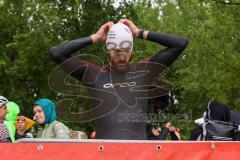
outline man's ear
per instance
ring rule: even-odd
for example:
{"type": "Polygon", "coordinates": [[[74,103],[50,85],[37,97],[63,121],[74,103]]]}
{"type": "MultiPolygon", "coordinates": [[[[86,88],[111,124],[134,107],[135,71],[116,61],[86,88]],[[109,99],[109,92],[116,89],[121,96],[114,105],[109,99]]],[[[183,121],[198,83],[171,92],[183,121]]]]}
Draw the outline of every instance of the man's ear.
{"type": "Polygon", "coordinates": [[[132,58],[132,53],[130,56],[129,62],[131,62],[132,58]]]}

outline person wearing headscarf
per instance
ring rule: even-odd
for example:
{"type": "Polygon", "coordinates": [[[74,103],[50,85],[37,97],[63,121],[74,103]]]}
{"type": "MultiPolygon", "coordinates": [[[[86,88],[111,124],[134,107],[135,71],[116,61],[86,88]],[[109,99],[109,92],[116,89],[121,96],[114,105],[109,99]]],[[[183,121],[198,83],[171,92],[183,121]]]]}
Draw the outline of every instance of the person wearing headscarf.
{"type": "Polygon", "coordinates": [[[34,121],[29,118],[28,118],[24,116],[18,116],[17,119],[14,124],[16,128],[15,139],[16,140],[23,138],[33,138],[33,134],[31,132],[31,128],[35,123],[34,121]]]}
{"type": "Polygon", "coordinates": [[[34,120],[39,124],[44,126],[42,130],[39,130],[37,134],[37,138],[70,138],[70,132],[68,127],[62,123],[56,120],[56,115],[55,106],[53,102],[51,100],[47,99],[40,99],[33,103],[34,107],[33,105],[34,120]]]}
{"type": "Polygon", "coordinates": [[[15,134],[16,128],[14,124],[14,122],[15,122],[20,111],[19,106],[14,102],[9,102],[5,105],[7,106],[8,112],[6,116],[6,118],[4,122],[4,125],[8,128],[11,140],[13,143],[15,140],[15,134]]]}
{"type": "Polygon", "coordinates": [[[11,141],[8,128],[4,125],[4,122],[6,115],[8,112],[6,104],[8,103],[8,101],[5,97],[1,96],[0,97],[0,143],[7,142],[11,142],[11,141]]]}

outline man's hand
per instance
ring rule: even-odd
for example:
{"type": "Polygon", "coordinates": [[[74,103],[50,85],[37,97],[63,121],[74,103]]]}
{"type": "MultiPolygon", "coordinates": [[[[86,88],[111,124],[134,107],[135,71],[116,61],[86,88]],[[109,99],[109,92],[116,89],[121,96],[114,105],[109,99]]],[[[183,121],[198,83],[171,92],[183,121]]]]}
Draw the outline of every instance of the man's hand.
{"type": "Polygon", "coordinates": [[[121,19],[117,22],[120,23],[122,23],[128,26],[132,32],[132,33],[134,37],[138,37],[139,35],[139,28],[131,21],[127,19],[121,19]]]}
{"type": "Polygon", "coordinates": [[[106,23],[100,27],[100,29],[94,34],[90,36],[94,44],[95,43],[101,41],[101,42],[105,42],[107,37],[107,34],[109,30],[112,26],[114,23],[112,22],[108,22],[106,23]]]}

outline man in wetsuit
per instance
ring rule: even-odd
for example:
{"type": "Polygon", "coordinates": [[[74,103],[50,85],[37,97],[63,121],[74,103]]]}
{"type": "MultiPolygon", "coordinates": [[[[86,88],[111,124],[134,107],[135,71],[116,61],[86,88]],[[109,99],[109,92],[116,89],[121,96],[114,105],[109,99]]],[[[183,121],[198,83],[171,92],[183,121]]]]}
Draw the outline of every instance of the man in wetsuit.
{"type": "Polygon", "coordinates": [[[101,26],[99,30],[94,34],[90,36],[70,41],[53,47],[49,50],[50,56],[57,64],[65,64],[62,68],[63,70],[72,76],[82,81],[93,99],[93,105],[94,115],[96,118],[96,139],[104,139],[145,140],[147,139],[146,130],[146,125],[144,120],[141,116],[147,113],[147,104],[150,85],[151,81],[161,72],[164,66],[168,66],[174,62],[174,61],[186,47],[188,42],[186,38],[174,35],[152,32],[144,30],[140,30],[133,22],[127,19],[121,19],[117,24],[113,24],[113,22],[109,22],[101,26]],[[81,49],[97,42],[106,42],[106,45],[109,58],[109,65],[102,67],[98,67],[88,62],[74,58],[72,54],[81,49]],[[146,58],[140,63],[130,64],[133,46],[133,38],[138,38],[154,42],[167,47],[165,49],[161,50],[151,57],[146,58]],[[99,100],[97,104],[96,100],[99,100]]]}

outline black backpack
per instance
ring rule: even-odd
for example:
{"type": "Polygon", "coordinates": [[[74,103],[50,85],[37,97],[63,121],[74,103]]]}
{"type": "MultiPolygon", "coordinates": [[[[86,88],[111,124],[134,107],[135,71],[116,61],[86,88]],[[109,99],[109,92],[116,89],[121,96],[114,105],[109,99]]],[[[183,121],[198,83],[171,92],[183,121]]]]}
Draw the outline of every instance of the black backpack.
{"type": "Polygon", "coordinates": [[[205,123],[202,124],[202,128],[203,132],[200,138],[202,138],[199,140],[206,141],[232,141],[239,140],[239,133],[238,126],[237,126],[230,122],[219,121],[215,120],[209,120],[205,119],[205,123]]]}

